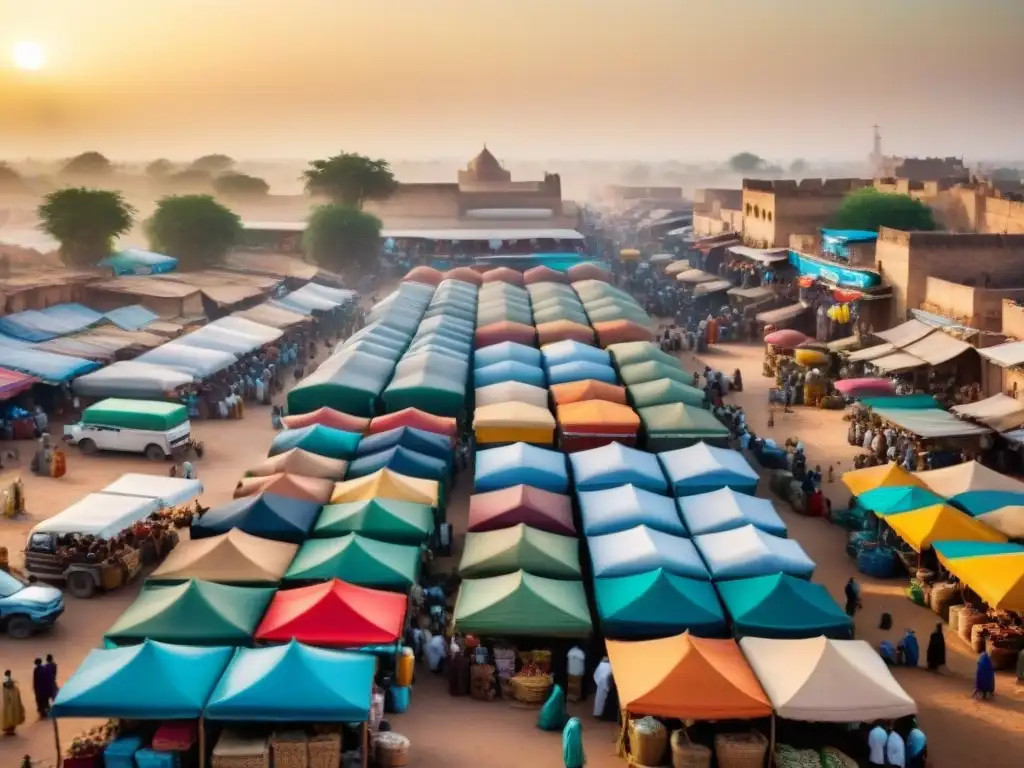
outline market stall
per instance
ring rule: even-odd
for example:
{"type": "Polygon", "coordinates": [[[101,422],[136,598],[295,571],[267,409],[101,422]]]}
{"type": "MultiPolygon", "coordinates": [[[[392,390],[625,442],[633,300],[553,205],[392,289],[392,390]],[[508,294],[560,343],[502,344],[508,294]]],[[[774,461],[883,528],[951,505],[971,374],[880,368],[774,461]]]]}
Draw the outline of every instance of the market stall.
{"type": "Polygon", "coordinates": [[[609,345],[607,349],[618,368],[640,363],[657,362],[679,369],[681,365],[677,358],[661,349],[658,345],[650,341],[636,341],[609,345]]]}
{"type": "Polygon", "coordinates": [[[682,577],[661,568],[626,576],[594,579],[594,594],[602,634],[609,639],[640,639],[672,636],[688,631],[699,637],[724,637],[727,633],[726,620],[714,586],[708,581],[682,577]]]}
{"type": "Polygon", "coordinates": [[[614,344],[636,341],[653,341],[655,336],[648,324],[626,319],[619,319],[593,323],[594,330],[597,336],[600,347],[606,348],[614,344]]]}
{"type": "Polygon", "coordinates": [[[449,460],[452,454],[452,438],[447,434],[411,426],[401,426],[378,432],[362,438],[355,454],[359,457],[398,447],[409,449],[418,453],[442,459],[449,460]]]}
{"type": "Polygon", "coordinates": [[[299,544],[307,538],[321,509],[321,502],[287,497],[268,492],[262,492],[257,494],[238,498],[208,510],[191,525],[191,538],[195,540],[222,535],[234,529],[265,539],[299,544]]]}
{"type": "Polygon", "coordinates": [[[365,433],[369,425],[369,418],[353,415],[327,407],[322,407],[305,413],[287,415],[283,417],[284,426],[288,429],[299,429],[313,425],[318,424],[347,432],[361,434],[365,433]]]}
{"type": "Polygon", "coordinates": [[[696,407],[703,407],[706,400],[705,393],[700,389],[673,378],[660,378],[644,382],[632,384],[627,388],[628,395],[633,405],[636,409],[679,403],[696,407]]]}
{"type": "Polygon", "coordinates": [[[630,446],[636,444],[641,420],[634,410],[626,405],[599,400],[588,400],[556,406],[556,415],[560,434],[559,445],[565,452],[584,451],[612,444],[630,446]]]}
{"type": "Polygon", "coordinates": [[[688,539],[639,524],[627,529],[608,534],[587,537],[594,578],[606,578],[632,575],[660,568],[679,576],[701,580],[710,580],[710,574],[693,542],[688,539]]]}
{"type": "Polygon", "coordinates": [[[548,404],[548,390],[538,386],[517,381],[504,381],[475,389],[475,408],[510,402],[524,403],[538,407],[546,408],[548,404]]]}
{"type": "Polygon", "coordinates": [[[842,639],[851,638],[853,629],[853,621],[835,601],[824,586],[783,572],[716,583],[716,588],[737,636],[789,639],[823,636],[842,639]]]}
{"type": "Polygon", "coordinates": [[[595,536],[624,531],[640,524],[678,537],[688,537],[688,532],[677,511],[675,500],[663,495],[633,484],[625,484],[603,489],[578,492],[578,504],[580,517],[585,535],[595,536]]]}
{"type": "Polygon", "coordinates": [[[234,495],[235,499],[266,493],[294,499],[325,504],[331,496],[335,483],[329,479],[285,473],[276,474],[243,478],[235,488],[234,495]]]}
{"type": "Polygon", "coordinates": [[[630,484],[655,493],[664,494],[668,492],[668,485],[656,455],[635,449],[617,442],[612,442],[600,447],[574,453],[569,456],[569,463],[572,471],[574,488],[577,492],[594,491],[630,484]]]}
{"type": "Polygon", "coordinates": [[[503,382],[520,382],[544,389],[547,385],[545,373],[541,367],[511,360],[494,363],[474,370],[474,388],[479,389],[503,382]]]}
{"type": "Polygon", "coordinates": [[[495,344],[499,344],[503,342],[513,342],[529,346],[536,346],[536,328],[523,322],[517,322],[510,320],[503,320],[479,326],[475,332],[474,343],[475,348],[479,350],[495,344]]]}
{"type": "Polygon", "coordinates": [[[520,442],[479,451],[475,454],[474,481],[474,493],[497,490],[523,484],[528,485],[556,493],[565,493],[570,486],[564,453],[520,442]]]}
{"type": "Polygon", "coordinates": [[[273,455],[248,470],[245,476],[256,477],[264,477],[277,474],[291,474],[333,480],[342,480],[348,470],[348,462],[342,459],[335,459],[299,448],[293,448],[273,455]]]}
{"type": "Polygon", "coordinates": [[[319,424],[313,424],[306,427],[295,429],[286,429],[276,434],[271,444],[268,455],[273,456],[297,448],[317,455],[335,459],[349,459],[354,455],[361,438],[360,433],[348,432],[319,424]]]}
{"type": "Polygon", "coordinates": [[[393,373],[394,363],[390,360],[359,351],[340,350],[327,360],[315,371],[304,378],[288,392],[287,409],[290,414],[305,414],[326,407],[359,417],[372,417],[376,412],[379,397],[393,373]]]}
{"type": "Polygon", "coordinates": [[[609,352],[576,340],[565,340],[544,344],[540,350],[544,367],[549,369],[556,366],[568,363],[586,362],[601,365],[608,365],[612,362],[609,352]]]}
{"type": "Polygon", "coordinates": [[[350,462],[345,479],[353,479],[372,474],[382,469],[387,469],[409,477],[413,477],[437,481],[443,485],[447,484],[451,475],[450,457],[440,458],[400,446],[396,446],[360,456],[350,462]]]}
{"type": "Polygon", "coordinates": [[[918,553],[931,548],[932,542],[949,541],[1004,542],[1007,536],[947,504],[935,504],[921,509],[885,515],[880,515],[898,536],[918,553]]]}
{"type": "Polygon", "coordinates": [[[330,499],[331,504],[346,502],[362,501],[370,499],[392,499],[425,504],[437,508],[440,504],[440,487],[437,481],[403,475],[388,469],[381,469],[369,475],[335,484],[330,499]]]}
{"type": "Polygon", "coordinates": [[[657,360],[644,361],[619,366],[619,377],[623,383],[630,387],[648,382],[664,379],[670,379],[688,385],[692,385],[694,381],[694,376],[684,370],[678,365],[673,365],[657,360]]]}
{"type": "Polygon", "coordinates": [[[581,573],[578,549],[578,541],[575,537],[561,535],[519,524],[505,529],[467,533],[459,568],[459,574],[463,579],[484,578],[509,574],[521,571],[546,578],[571,580],[580,579],[581,573]]]}
{"type": "Polygon", "coordinates": [[[602,400],[622,404],[626,404],[626,391],[624,387],[593,380],[584,380],[554,386],[550,390],[552,400],[558,406],[570,403],[594,400],[602,400]]]}
{"type": "Polygon", "coordinates": [[[405,593],[418,581],[421,563],[421,552],[419,547],[375,540],[359,534],[352,533],[332,538],[310,539],[301,545],[283,577],[285,584],[317,582],[338,579],[359,586],[405,593]]]}
{"type": "Polygon", "coordinates": [[[725,487],[754,496],[760,477],[740,452],[712,446],[705,443],[698,443],[688,447],[658,454],[659,461],[670,484],[672,495],[679,497],[694,495],[725,487]]]}
{"type": "Polygon", "coordinates": [[[617,378],[614,370],[611,365],[585,361],[572,361],[549,366],[547,370],[547,380],[551,386],[579,381],[590,380],[601,381],[610,384],[617,384],[617,378]]]}
{"type": "Polygon", "coordinates": [[[547,408],[520,402],[511,401],[478,407],[474,413],[473,422],[474,439],[477,445],[486,445],[516,443],[525,443],[543,445],[554,445],[556,423],[555,418],[547,408]]]}
{"type": "Polygon", "coordinates": [[[693,542],[707,566],[712,579],[716,582],[782,573],[810,580],[817,566],[797,541],[768,534],[752,525],[746,525],[741,527],[719,532],[694,536],[693,542]]]}
{"type": "Polygon", "coordinates": [[[414,362],[429,358],[436,361],[434,370],[423,369],[404,373],[400,370],[404,362],[399,364],[394,377],[381,394],[385,411],[392,412],[412,407],[442,416],[457,417],[465,410],[468,368],[468,363],[444,354],[426,353],[406,360],[414,362]]]}
{"type": "Polygon", "coordinates": [[[937,541],[934,545],[935,552],[941,565],[982,599],[992,610],[1024,612],[1024,546],[1013,543],[970,541],[937,541]]]}
{"type": "Polygon", "coordinates": [[[575,536],[576,531],[573,519],[571,498],[567,495],[555,493],[532,486],[520,484],[482,493],[475,493],[470,497],[467,529],[470,533],[498,530],[521,524],[525,524],[535,529],[568,536],[575,536]]]}
{"type": "Polygon", "coordinates": [[[481,579],[466,579],[461,583],[454,611],[455,631],[485,636],[559,638],[588,637],[592,631],[592,623],[582,582],[550,579],[521,572],[481,579]]]}
{"type": "Polygon", "coordinates": [[[332,538],[353,533],[372,539],[393,543],[419,546],[426,542],[434,530],[434,510],[427,504],[383,498],[375,498],[360,501],[330,504],[323,507],[310,534],[314,538],[332,538]]]}
{"type": "Polygon", "coordinates": [[[196,579],[227,584],[278,584],[299,548],[295,544],[273,541],[256,537],[237,529],[233,529],[224,534],[204,539],[185,541],[172,552],[164,562],[149,577],[150,582],[178,582],[196,579]]]}
{"type": "Polygon", "coordinates": [[[596,341],[593,329],[589,325],[570,319],[557,319],[537,324],[538,341],[542,346],[567,341],[573,341],[583,344],[592,344],[596,341]]]}
{"type": "Polygon", "coordinates": [[[643,427],[643,441],[648,450],[655,452],[667,451],[697,444],[726,447],[730,439],[729,429],[716,417],[709,410],[679,402],[645,407],[637,410],[643,427]]]}
{"type": "Polygon", "coordinates": [[[869,491],[879,488],[890,487],[923,486],[924,483],[895,463],[891,463],[845,472],[842,477],[842,481],[854,496],[859,496],[869,491]]]}
{"type": "Polygon", "coordinates": [[[787,537],[787,527],[770,500],[748,495],[726,487],[713,491],[679,498],[677,502],[680,516],[690,535],[694,536],[725,531],[752,525],[758,529],[775,536],[787,537]]]}

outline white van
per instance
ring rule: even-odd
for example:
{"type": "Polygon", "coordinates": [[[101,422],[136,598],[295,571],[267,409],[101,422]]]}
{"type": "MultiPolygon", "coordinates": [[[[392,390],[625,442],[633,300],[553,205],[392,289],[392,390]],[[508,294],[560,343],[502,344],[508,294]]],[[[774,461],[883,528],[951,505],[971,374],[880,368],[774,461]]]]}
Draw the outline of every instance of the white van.
{"type": "Polygon", "coordinates": [[[109,398],[85,409],[80,422],[64,427],[64,440],[80,447],[83,454],[90,455],[102,450],[141,453],[151,460],[160,461],[186,449],[190,442],[191,433],[187,410],[184,405],[162,402],[109,398]]]}

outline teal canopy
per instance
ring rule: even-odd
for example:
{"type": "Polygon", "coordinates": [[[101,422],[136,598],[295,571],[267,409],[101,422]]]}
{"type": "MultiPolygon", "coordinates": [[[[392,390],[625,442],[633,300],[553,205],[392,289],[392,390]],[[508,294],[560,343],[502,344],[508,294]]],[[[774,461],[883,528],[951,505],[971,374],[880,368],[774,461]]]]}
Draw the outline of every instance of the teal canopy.
{"type": "Polygon", "coordinates": [[[202,648],[168,644],[146,639],[141,645],[91,651],[69,680],[63,684],[51,709],[52,717],[120,718],[154,720],[196,719],[201,715],[203,707],[231,659],[233,649],[224,647],[202,648]]]}
{"type": "MultiPolygon", "coordinates": [[[[287,645],[253,649],[238,649],[209,699],[203,714],[206,718],[223,721],[357,723],[368,721],[376,661],[371,655],[314,648],[293,640],[287,645]]],[[[139,686],[151,694],[151,688],[139,686]]]]}
{"type": "Polygon", "coordinates": [[[906,512],[942,503],[946,500],[942,497],[927,489],[915,486],[892,486],[876,488],[863,494],[856,499],[858,505],[881,516],[906,512]]]}
{"type": "Polygon", "coordinates": [[[275,436],[268,455],[272,456],[296,448],[330,458],[347,459],[355,454],[362,435],[337,429],[320,424],[313,424],[304,428],[284,430],[275,436]]]}
{"type": "Polygon", "coordinates": [[[957,559],[961,558],[1024,553],[1024,546],[1014,543],[985,542],[977,541],[947,541],[943,542],[936,542],[933,547],[936,553],[947,559],[957,559]]]}
{"type": "Polygon", "coordinates": [[[1024,493],[1011,491],[989,490],[981,490],[977,491],[968,491],[958,494],[948,501],[973,516],[984,515],[1008,506],[1024,506],[1024,493]]]}
{"type": "Polygon", "coordinates": [[[598,578],[594,580],[595,599],[603,633],[606,637],[614,639],[634,639],[672,636],[687,631],[702,637],[723,637],[726,633],[726,623],[723,610],[712,583],[678,576],[661,568],[629,576],[610,578],[598,578]]]}
{"type": "Polygon", "coordinates": [[[933,395],[922,393],[916,393],[907,395],[865,397],[860,400],[861,404],[872,409],[887,408],[918,410],[938,409],[942,407],[933,395]]]}
{"type": "Polygon", "coordinates": [[[349,464],[346,479],[351,479],[369,475],[386,468],[407,476],[446,482],[449,474],[449,461],[401,446],[396,446],[356,458],[349,464]]]}
{"type": "Polygon", "coordinates": [[[836,639],[850,639],[852,631],[852,620],[835,601],[824,586],[807,580],[780,573],[752,578],[717,583],[718,592],[733,623],[736,635],[782,639],[814,638],[823,635],[836,639]]]}

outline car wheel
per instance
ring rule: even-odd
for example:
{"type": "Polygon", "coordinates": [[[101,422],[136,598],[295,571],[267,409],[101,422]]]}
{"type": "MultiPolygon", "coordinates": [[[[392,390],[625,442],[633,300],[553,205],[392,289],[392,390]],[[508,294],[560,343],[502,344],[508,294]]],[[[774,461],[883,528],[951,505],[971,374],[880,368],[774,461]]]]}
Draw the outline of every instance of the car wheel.
{"type": "Polygon", "coordinates": [[[83,571],[74,571],[68,575],[67,580],[68,591],[75,597],[79,599],[86,599],[90,598],[94,595],[96,588],[95,581],[90,573],[83,571]]]}
{"type": "Polygon", "coordinates": [[[32,636],[34,632],[34,624],[27,615],[18,614],[11,617],[7,622],[6,629],[8,636],[17,640],[25,640],[32,636]]]}
{"type": "Polygon", "coordinates": [[[80,450],[83,455],[93,455],[98,452],[98,448],[94,441],[90,439],[82,439],[78,444],[80,450]]]}
{"type": "Polygon", "coordinates": [[[158,445],[154,444],[150,444],[145,449],[144,453],[147,458],[152,461],[164,461],[166,457],[164,450],[158,445]]]}

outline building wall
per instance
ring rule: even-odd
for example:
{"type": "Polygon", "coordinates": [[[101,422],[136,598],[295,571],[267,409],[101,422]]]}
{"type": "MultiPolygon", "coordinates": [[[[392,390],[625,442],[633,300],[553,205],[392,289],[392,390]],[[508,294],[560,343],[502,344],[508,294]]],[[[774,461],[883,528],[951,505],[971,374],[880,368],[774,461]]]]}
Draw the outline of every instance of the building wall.
{"type": "Polygon", "coordinates": [[[1002,332],[1003,320],[1003,302],[1007,299],[1019,298],[1024,299],[1024,288],[990,289],[962,284],[930,276],[926,278],[925,296],[921,308],[952,319],[963,325],[973,328],[997,333],[1002,332]]]}
{"type": "Polygon", "coordinates": [[[771,181],[743,179],[743,224],[744,242],[751,247],[788,247],[791,235],[813,233],[827,224],[839,208],[845,195],[854,190],[871,185],[870,181],[858,179],[812,179],[771,181]]]}
{"type": "Polygon", "coordinates": [[[1020,340],[1024,340],[1024,307],[1019,306],[1013,301],[1008,299],[1002,302],[1001,311],[1001,331],[1004,335],[1020,340]]]}
{"type": "Polygon", "coordinates": [[[743,215],[741,210],[720,209],[717,215],[711,214],[702,214],[694,213],[692,226],[696,237],[708,237],[715,236],[729,232],[741,232],[743,228],[743,215]]]}

